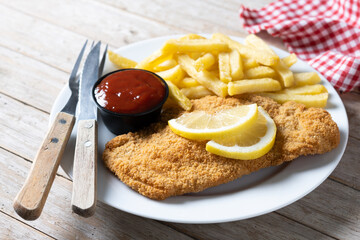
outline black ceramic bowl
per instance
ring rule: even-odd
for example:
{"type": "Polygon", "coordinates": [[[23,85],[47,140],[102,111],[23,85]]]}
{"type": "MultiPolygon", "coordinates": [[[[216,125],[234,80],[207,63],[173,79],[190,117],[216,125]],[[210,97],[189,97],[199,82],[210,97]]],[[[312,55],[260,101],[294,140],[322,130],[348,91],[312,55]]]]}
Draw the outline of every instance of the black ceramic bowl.
{"type": "Polygon", "coordinates": [[[130,132],[134,132],[158,120],[159,119],[162,107],[166,100],[169,94],[169,89],[166,83],[161,77],[154,73],[146,70],[138,69],[126,68],[128,69],[122,69],[111,72],[101,77],[94,85],[92,89],[92,93],[93,99],[96,104],[98,108],[103,121],[108,130],[117,135],[118,135],[130,132]],[[141,71],[146,72],[154,76],[161,82],[165,89],[165,94],[163,99],[155,106],[150,109],[143,112],[135,113],[120,113],[111,111],[101,106],[98,102],[95,95],[95,90],[98,85],[103,80],[107,77],[111,75],[121,71],[141,71]]]}

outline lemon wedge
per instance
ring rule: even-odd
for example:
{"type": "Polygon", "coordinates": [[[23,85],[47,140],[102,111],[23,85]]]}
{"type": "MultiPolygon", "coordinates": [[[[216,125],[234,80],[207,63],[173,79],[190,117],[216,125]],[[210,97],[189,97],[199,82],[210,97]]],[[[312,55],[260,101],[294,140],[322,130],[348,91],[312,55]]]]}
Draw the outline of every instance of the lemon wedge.
{"type": "Polygon", "coordinates": [[[213,114],[206,113],[205,111],[195,111],[188,113],[186,113],[175,119],[171,119],[168,123],[173,132],[183,137],[194,140],[209,140],[221,137],[221,136],[236,133],[253,125],[258,118],[258,108],[256,104],[252,104],[250,105],[245,105],[239,106],[229,109],[220,110],[213,114]]]}
{"type": "Polygon", "coordinates": [[[241,132],[235,134],[214,140],[210,141],[206,144],[206,150],[211,153],[229,158],[244,160],[249,160],[258,158],[266,154],[273,146],[275,141],[276,133],[276,126],[273,120],[264,109],[258,106],[259,113],[256,122],[251,126],[247,128],[243,128],[241,132]]]}

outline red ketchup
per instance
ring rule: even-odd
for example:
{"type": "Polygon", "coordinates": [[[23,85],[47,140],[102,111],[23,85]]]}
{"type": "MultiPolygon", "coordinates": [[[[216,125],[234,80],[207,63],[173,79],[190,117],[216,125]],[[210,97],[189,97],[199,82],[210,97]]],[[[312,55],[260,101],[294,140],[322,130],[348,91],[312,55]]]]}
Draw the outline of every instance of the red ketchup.
{"type": "Polygon", "coordinates": [[[143,70],[130,69],[122,71],[116,72],[106,77],[100,82],[95,89],[95,97],[100,106],[104,107],[104,108],[113,112],[127,114],[141,113],[150,110],[160,103],[164,99],[166,92],[165,87],[161,80],[151,73],[143,70]]]}

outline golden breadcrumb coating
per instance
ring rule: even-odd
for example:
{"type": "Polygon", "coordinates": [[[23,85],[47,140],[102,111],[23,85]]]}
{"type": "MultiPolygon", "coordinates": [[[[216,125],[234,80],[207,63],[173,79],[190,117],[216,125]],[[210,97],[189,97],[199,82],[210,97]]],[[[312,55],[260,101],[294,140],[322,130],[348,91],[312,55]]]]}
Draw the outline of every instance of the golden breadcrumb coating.
{"type": "Polygon", "coordinates": [[[253,95],[248,95],[238,98],[222,98],[214,96],[208,96],[201,99],[192,100],[193,106],[192,110],[204,110],[208,112],[213,112],[217,110],[245,104],[256,103],[264,108],[275,121],[277,128],[277,133],[274,146],[268,153],[258,159],[245,161],[225,158],[205,151],[206,141],[200,142],[187,139],[174,134],[170,129],[167,123],[170,119],[180,116],[184,111],[172,108],[165,110],[162,114],[161,120],[140,131],[117,136],[106,144],[106,148],[103,154],[103,160],[106,166],[117,175],[120,180],[141,194],[150,198],[160,200],[173,196],[194,192],[198,192],[210,187],[229,182],[245,175],[266,167],[278,165],[286,161],[290,161],[302,155],[321,154],[329,151],[339,145],[340,137],[338,127],[326,110],[318,108],[307,108],[303,105],[293,102],[288,102],[282,105],[269,98],[253,95]]]}

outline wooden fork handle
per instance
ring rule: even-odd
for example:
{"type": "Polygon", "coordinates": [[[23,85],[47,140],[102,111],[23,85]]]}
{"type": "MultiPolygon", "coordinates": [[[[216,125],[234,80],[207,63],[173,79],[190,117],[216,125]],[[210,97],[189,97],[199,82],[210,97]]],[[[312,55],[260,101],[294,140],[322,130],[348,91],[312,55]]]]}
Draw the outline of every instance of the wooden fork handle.
{"type": "Polygon", "coordinates": [[[69,113],[60,112],[57,115],[42,144],[38,151],[27,178],[24,184],[14,201],[13,206],[18,215],[27,220],[35,220],[40,216],[56,174],[58,167],[75,122],[75,117],[69,113]]]}
{"type": "Polygon", "coordinates": [[[73,184],[72,199],[71,203],[73,212],[84,217],[89,217],[93,215],[95,211],[97,198],[96,191],[97,161],[97,122],[93,118],[88,120],[82,120],[78,121],[78,125],[73,170],[73,184]]]}

